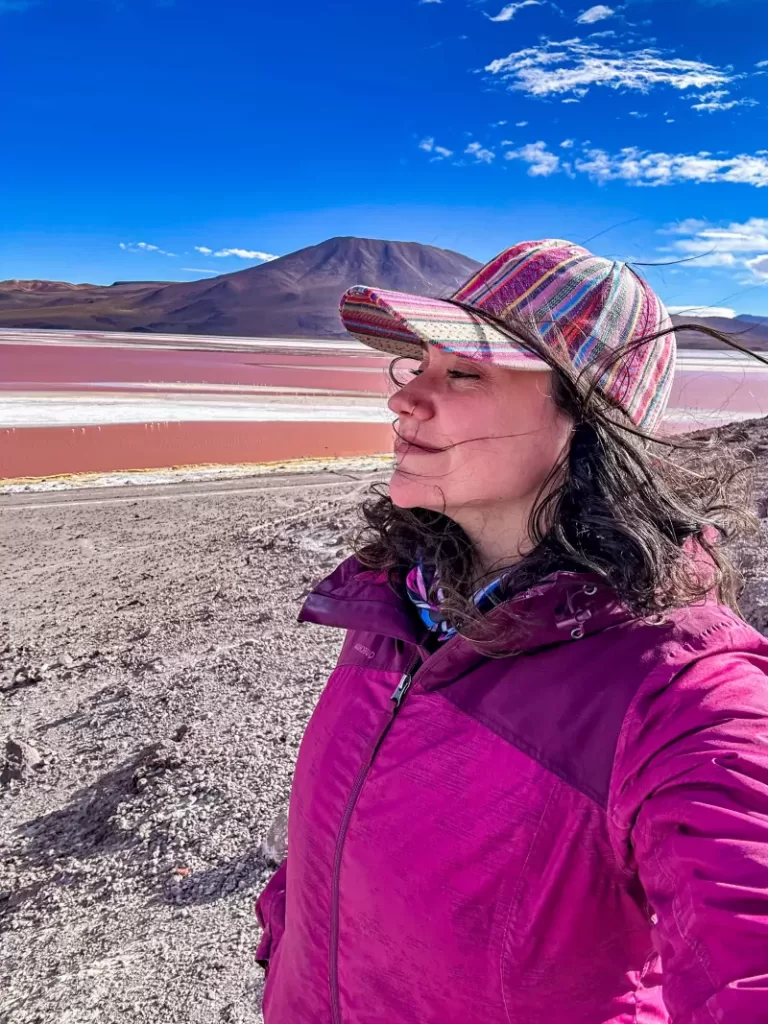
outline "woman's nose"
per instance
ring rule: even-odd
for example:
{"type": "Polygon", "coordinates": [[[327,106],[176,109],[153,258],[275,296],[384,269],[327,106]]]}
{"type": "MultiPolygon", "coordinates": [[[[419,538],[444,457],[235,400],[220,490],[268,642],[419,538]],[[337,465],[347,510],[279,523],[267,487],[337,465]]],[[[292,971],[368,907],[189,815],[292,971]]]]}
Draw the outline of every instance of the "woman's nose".
{"type": "Polygon", "coordinates": [[[396,390],[390,397],[388,401],[388,408],[397,416],[411,416],[419,420],[426,420],[430,418],[431,414],[429,403],[418,387],[418,377],[396,390]]]}

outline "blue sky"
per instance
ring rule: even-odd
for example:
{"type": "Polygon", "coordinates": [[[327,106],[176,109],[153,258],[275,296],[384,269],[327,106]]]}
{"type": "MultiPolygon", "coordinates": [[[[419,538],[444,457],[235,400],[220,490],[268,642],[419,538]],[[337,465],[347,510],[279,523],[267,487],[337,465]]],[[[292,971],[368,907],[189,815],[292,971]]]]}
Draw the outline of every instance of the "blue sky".
{"type": "Polygon", "coordinates": [[[256,0],[0,0],[0,77],[4,77],[0,212],[0,278],[47,278],[104,283],[127,279],[188,280],[239,269],[341,233],[412,240],[453,248],[483,261],[522,238],[561,237],[583,242],[605,256],[648,263],[699,255],[694,263],[645,271],[670,306],[711,305],[768,315],[768,4],[763,0],[632,0],[621,5],[539,0],[335,0],[331,3],[256,0]]]}

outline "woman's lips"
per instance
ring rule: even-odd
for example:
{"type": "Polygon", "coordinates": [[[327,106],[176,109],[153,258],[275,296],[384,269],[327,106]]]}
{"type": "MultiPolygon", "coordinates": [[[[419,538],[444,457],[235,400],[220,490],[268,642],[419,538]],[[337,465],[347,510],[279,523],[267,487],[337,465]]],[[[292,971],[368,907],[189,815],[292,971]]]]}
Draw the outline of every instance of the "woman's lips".
{"type": "Polygon", "coordinates": [[[409,441],[403,438],[396,438],[394,446],[394,450],[397,455],[403,456],[407,454],[435,454],[441,452],[443,449],[433,448],[418,441],[409,441]]]}

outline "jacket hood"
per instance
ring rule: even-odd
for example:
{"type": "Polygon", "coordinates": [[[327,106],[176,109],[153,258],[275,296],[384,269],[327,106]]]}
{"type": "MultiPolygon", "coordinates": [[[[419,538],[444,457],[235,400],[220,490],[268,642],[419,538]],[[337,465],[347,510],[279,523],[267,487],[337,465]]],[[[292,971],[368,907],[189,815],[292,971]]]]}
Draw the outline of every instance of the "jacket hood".
{"type": "MultiPolygon", "coordinates": [[[[614,590],[598,576],[573,572],[557,572],[547,577],[534,587],[507,600],[488,613],[488,619],[498,623],[500,632],[505,633],[505,623],[515,639],[515,652],[522,653],[557,644],[577,641],[587,636],[636,617],[633,612],[620,602],[614,590]]],[[[392,588],[385,572],[366,569],[354,556],[341,563],[333,573],[318,584],[307,598],[299,615],[299,620],[330,626],[368,631],[422,646],[427,631],[408,601],[392,588]]]]}

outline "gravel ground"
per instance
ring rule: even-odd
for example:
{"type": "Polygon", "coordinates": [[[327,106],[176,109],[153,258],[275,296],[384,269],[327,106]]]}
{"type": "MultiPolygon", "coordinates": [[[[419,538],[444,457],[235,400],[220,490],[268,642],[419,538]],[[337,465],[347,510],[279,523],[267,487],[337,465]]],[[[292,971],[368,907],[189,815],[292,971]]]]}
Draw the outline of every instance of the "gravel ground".
{"type": "MultiPolygon", "coordinates": [[[[100,490],[0,496],[0,705],[0,1023],[7,1024],[257,1023],[263,973],[252,960],[259,934],[252,903],[281,856],[281,823],[300,737],[341,644],[337,632],[295,622],[303,595],[346,554],[356,501],[374,477],[359,472],[347,478],[318,473],[310,477],[100,490]]],[[[768,634],[768,538],[766,532],[738,553],[748,575],[743,607],[749,620],[768,634]]],[[[757,511],[768,513],[768,420],[726,428],[725,438],[753,446],[758,459],[757,511]]]]}
{"type": "Polygon", "coordinates": [[[0,499],[0,557],[6,569],[0,587],[0,1020],[6,1024],[258,1021],[262,973],[252,960],[259,933],[252,905],[280,855],[280,838],[267,835],[287,800],[297,747],[320,690],[334,663],[341,639],[338,632],[295,622],[303,594],[344,556],[360,482],[326,478],[278,491],[218,494],[210,484],[172,500],[153,500],[148,491],[115,500],[116,492],[80,493],[71,505],[56,501],[26,509],[0,499]]]}

